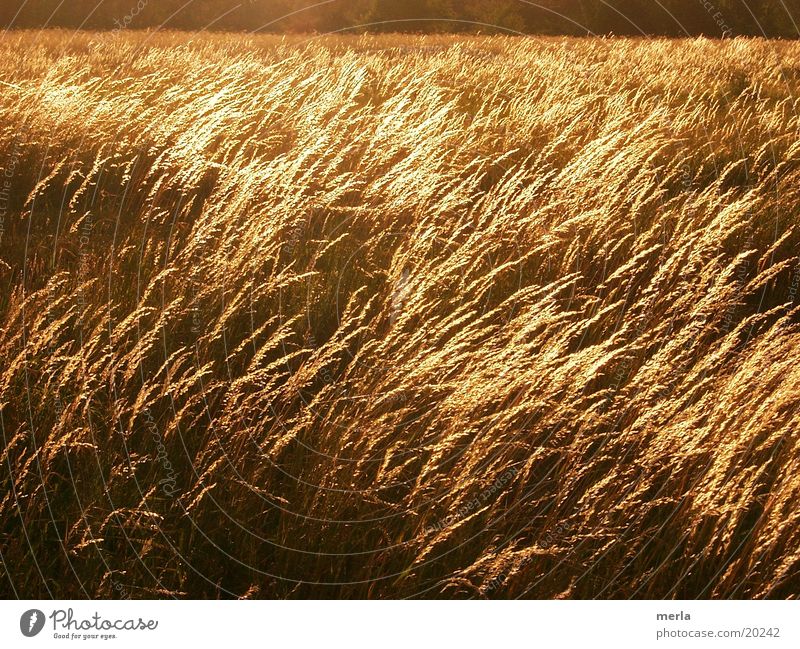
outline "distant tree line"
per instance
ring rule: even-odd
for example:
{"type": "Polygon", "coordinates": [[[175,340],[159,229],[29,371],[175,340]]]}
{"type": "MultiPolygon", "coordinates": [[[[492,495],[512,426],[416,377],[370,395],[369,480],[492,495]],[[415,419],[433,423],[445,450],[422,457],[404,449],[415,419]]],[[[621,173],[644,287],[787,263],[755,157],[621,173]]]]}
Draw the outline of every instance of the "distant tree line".
{"type": "Polygon", "coordinates": [[[0,24],[5,28],[62,27],[72,29],[140,29],[151,28],[233,30],[279,32],[310,31],[326,32],[335,30],[436,32],[449,31],[509,31],[546,34],[693,35],[703,34],[709,36],[763,35],[800,38],[800,0],[65,0],[0,0],[0,24]]]}

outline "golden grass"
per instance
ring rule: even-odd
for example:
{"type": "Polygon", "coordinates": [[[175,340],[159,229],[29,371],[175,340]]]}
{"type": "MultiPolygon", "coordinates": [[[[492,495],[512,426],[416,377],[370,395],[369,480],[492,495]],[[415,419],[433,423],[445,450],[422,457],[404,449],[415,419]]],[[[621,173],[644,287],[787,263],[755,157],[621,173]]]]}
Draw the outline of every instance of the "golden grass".
{"type": "Polygon", "coordinates": [[[800,44],[748,40],[646,41],[385,36],[318,38],[103,34],[9,33],[0,40],[0,164],[10,183],[0,243],[1,407],[0,593],[25,597],[792,597],[800,585],[798,292],[800,44]]]}

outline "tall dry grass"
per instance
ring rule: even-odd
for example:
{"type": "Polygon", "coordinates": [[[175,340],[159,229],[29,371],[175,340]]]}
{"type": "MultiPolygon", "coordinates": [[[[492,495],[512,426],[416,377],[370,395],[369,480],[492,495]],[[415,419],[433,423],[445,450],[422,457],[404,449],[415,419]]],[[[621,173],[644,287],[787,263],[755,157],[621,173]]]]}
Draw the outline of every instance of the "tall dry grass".
{"type": "Polygon", "coordinates": [[[19,597],[793,597],[800,587],[798,443],[800,239],[799,44],[748,40],[636,41],[491,38],[339,37],[312,40],[198,35],[100,35],[46,32],[5,34],[0,41],[0,165],[10,184],[0,240],[1,416],[0,593],[19,597]]]}

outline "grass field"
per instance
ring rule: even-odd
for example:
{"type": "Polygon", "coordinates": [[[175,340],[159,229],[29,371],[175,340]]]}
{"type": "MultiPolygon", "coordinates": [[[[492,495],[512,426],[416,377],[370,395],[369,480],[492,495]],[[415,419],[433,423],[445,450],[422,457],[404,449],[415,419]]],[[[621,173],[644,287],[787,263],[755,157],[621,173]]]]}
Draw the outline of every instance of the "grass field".
{"type": "Polygon", "coordinates": [[[489,597],[786,598],[800,593],[800,362],[800,143],[800,43],[750,40],[589,40],[435,36],[240,37],[184,34],[17,32],[0,38],[0,427],[0,594],[7,597],[489,597]]]}

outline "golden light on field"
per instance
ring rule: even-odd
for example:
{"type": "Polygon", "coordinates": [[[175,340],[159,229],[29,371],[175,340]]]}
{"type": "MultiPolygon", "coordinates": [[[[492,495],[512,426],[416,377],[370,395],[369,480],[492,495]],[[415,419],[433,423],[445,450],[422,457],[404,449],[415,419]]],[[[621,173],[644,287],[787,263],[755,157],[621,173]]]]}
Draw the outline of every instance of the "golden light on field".
{"type": "Polygon", "coordinates": [[[291,597],[788,597],[798,587],[798,343],[800,147],[798,140],[799,43],[752,40],[644,40],[426,36],[249,37],[161,34],[93,34],[9,33],[0,40],[0,168],[7,179],[0,224],[0,409],[3,440],[0,505],[3,587],[28,598],[84,596],[291,597]]]}

